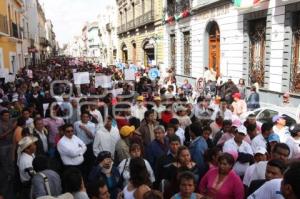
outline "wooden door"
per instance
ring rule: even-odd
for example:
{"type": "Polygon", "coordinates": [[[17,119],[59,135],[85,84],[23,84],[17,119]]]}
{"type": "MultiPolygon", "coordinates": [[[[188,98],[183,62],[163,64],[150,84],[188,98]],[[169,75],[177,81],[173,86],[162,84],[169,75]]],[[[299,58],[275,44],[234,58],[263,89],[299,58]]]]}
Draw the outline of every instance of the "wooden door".
{"type": "Polygon", "coordinates": [[[209,69],[211,69],[212,68],[217,74],[218,77],[220,74],[220,33],[218,25],[215,23],[214,23],[211,28],[211,30],[209,34],[209,69]]]}

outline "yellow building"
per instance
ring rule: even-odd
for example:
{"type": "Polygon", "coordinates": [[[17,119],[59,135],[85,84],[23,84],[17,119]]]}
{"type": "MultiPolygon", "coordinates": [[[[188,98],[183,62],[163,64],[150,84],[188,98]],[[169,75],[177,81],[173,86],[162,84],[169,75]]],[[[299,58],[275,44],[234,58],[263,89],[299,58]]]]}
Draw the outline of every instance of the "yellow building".
{"type": "Polygon", "coordinates": [[[162,14],[163,0],[117,0],[118,12],[119,10],[118,19],[118,32],[117,32],[119,40],[118,55],[118,59],[125,63],[141,64],[147,66],[153,64],[163,64],[163,37],[162,14]]]}
{"type": "Polygon", "coordinates": [[[19,66],[19,62],[18,61],[19,57],[17,55],[17,45],[22,42],[21,37],[20,30],[21,30],[20,26],[20,22],[23,4],[23,0],[0,0],[0,68],[12,73],[16,73],[19,66]]]}

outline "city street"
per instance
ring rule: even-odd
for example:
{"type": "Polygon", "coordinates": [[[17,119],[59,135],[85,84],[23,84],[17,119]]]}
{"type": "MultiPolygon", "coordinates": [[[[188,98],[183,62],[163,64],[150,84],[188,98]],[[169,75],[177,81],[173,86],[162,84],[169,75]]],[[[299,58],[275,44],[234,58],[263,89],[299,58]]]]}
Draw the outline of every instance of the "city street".
{"type": "Polygon", "coordinates": [[[300,0],[87,0],[83,1],[67,0],[0,0],[0,199],[201,199],[300,199],[300,0]]]}

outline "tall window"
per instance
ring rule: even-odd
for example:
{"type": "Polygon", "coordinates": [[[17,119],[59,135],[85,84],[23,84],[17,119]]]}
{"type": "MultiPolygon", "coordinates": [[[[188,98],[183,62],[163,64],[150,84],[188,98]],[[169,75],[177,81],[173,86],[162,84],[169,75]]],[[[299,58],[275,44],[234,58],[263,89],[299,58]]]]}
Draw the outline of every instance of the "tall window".
{"type": "Polygon", "coordinates": [[[167,12],[169,16],[174,16],[175,15],[176,7],[176,1],[174,0],[167,0],[167,12]]]}
{"type": "Polygon", "coordinates": [[[191,49],[190,40],[190,32],[185,32],[183,33],[184,37],[184,75],[190,76],[191,69],[190,54],[190,47],[191,49]]]}
{"type": "Polygon", "coordinates": [[[249,81],[252,83],[256,82],[262,87],[264,87],[264,82],[265,70],[264,66],[265,62],[264,63],[265,57],[265,47],[266,41],[265,43],[266,31],[266,18],[255,20],[249,22],[249,34],[250,42],[249,71],[249,81]]]}
{"type": "Polygon", "coordinates": [[[171,34],[173,35],[170,35],[170,52],[171,50],[170,57],[170,64],[172,65],[169,65],[173,68],[176,68],[176,38],[175,34],[171,34]]]}
{"type": "Polygon", "coordinates": [[[179,13],[188,9],[190,9],[190,0],[176,0],[176,12],[179,13]]]}
{"type": "Polygon", "coordinates": [[[290,80],[291,82],[291,87],[290,87],[292,92],[300,93],[300,20],[300,12],[298,12],[294,14],[293,19],[293,23],[292,28],[293,34],[292,53],[291,76],[290,80]]]}

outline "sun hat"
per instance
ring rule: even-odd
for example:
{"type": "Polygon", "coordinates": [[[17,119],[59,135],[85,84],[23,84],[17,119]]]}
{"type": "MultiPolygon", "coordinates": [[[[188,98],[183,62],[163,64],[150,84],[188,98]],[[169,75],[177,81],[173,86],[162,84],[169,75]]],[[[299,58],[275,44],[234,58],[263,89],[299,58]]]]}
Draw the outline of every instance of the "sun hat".
{"type": "Polygon", "coordinates": [[[26,136],[20,140],[18,144],[19,146],[19,151],[22,152],[27,148],[34,143],[38,141],[38,139],[36,137],[32,136],[26,136]]]}

